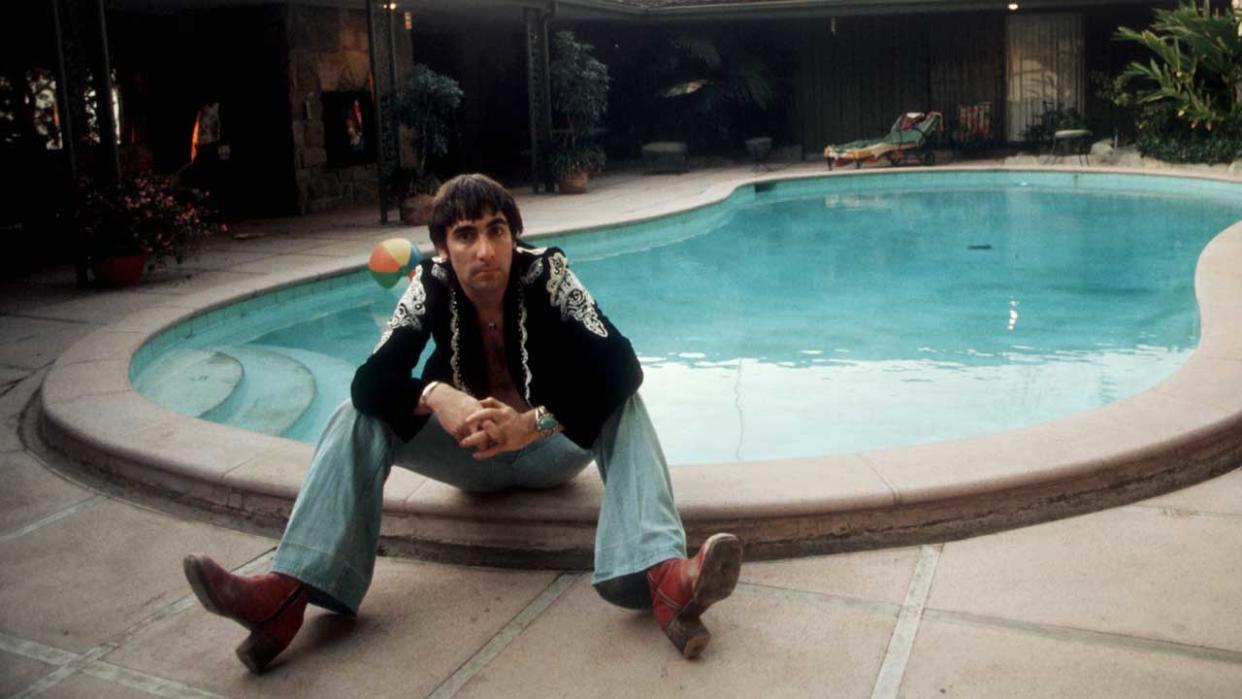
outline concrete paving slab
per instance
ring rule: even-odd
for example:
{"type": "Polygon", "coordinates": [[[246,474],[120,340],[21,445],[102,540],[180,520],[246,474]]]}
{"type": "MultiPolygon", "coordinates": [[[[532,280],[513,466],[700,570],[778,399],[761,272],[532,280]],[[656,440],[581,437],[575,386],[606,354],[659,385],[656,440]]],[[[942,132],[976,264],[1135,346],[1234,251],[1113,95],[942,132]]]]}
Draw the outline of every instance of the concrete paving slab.
{"type": "MultiPolygon", "coordinates": [[[[1242,325],[1232,321],[1242,313],[1242,300],[1238,300],[1238,295],[1242,295],[1242,279],[1233,289],[1223,290],[1212,289],[1212,293],[1220,293],[1224,298],[1202,309],[1200,323],[1202,329],[1199,352],[1208,357],[1237,360],[1242,358],[1242,325]]],[[[1229,264],[1238,264],[1232,259],[1229,264]]],[[[1238,254],[1238,259],[1242,259],[1242,254],[1238,254]]]]}
{"type": "Polygon", "coordinates": [[[390,225],[386,226],[376,225],[377,226],[317,227],[312,230],[299,231],[299,236],[317,239],[321,241],[372,241],[372,243],[389,238],[410,235],[411,230],[408,226],[400,225],[390,225]]]}
{"type": "Polygon", "coordinates": [[[1236,608],[1242,564],[1236,553],[1242,545],[1242,521],[1230,517],[1172,516],[1150,509],[1127,507],[944,545],[927,605],[931,609],[956,611],[1238,651],[1242,651],[1242,630],[1233,614],[1222,614],[1222,610],[1236,608]]]}
{"type": "MultiPolygon", "coordinates": [[[[1173,397],[1160,391],[1149,391],[1067,419],[1072,420],[1074,429],[1068,434],[1059,434],[1058,441],[1095,456],[1116,454],[1121,449],[1144,449],[1173,440],[1182,439],[1230,417],[1232,411],[1196,400],[1173,397]]],[[[1055,423],[1038,426],[1035,431],[1046,437],[1056,436],[1050,430],[1057,429],[1055,423]]]]}
{"type": "Polygon", "coordinates": [[[158,294],[148,291],[143,293],[127,290],[100,290],[89,296],[69,301],[34,307],[29,313],[40,317],[88,323],[99,325],[110,323],[126,315],[148,307],[155,303],[161,303],[165,305],[177,305],[177,296],[170,294],[158,294]]]}
{"type": "MultiPolygon", "coordinates": [[[[85,397],[61,403],[54,403],[44,399],[42,403],[45,421],[62,426],[70,425],[69,432],[74,438],[92,443],[118,447],[127,456],[141,456],[135,450],[133,435],[147,429],[176,421],[180,416],[156,405],[133,391],[119,394],[103,394],[85,397]]],[[[62,450],[63,445],[53,442],[51,446],[62,450]]]]}
{"type": "Polygon", "coordinates": [[[1190,512],[1211,513],[1242,516],[1242,470],[1235,470],[1221,476],[1190,487],[1141,502],[1137,506],[1146,507],[1173,508],[1190,512]]]}
{"type": "Polygon", "coordinates": [[[869,464],[855,455],[832,455],[827,457],[773,460],[764,464],[765,478],[756,479],[754,463],[734,462],[672,466],[671,472],[680,510],[691,518],[713,518],[723,520],[754,515],[779,517],[808,513],[889,507],[895,502],[894,493],[869,464]],[[815,487],[830,482],[831,487],[815,487]]]}
{"type": "Polygon", "coordinates": [[[61,681],[39,696],[45,699],[150,699],[153,695],[145,691],[78,672],[61,681]]]}
{"type": "Polygon", "coordinates": [[[886,549],[769,562],[749,562],[743,567],[741,578],[743,582],[788,589],[882,601],[900,605],[904,601],[910,580],[920,556],[919,548],[886,549]]]}
{"type": "Polygon", "coordinates": [[[0,316],[0,365],[20,369],[36,369],[51,363],[58,355],[79,339],[94,329],[92,325],[51,320],[10,316],[0,316]]]}
{"type": "Polygon", "coordinates": [[[148,337],[146,333],[132,331],[118,332],[106,327],[95,331],[60,355],[58,360],[62,365],[86,361],[115,360],[128,362],[148,337]]]}
{"type": "MultiPolygon", "coordinates": [[[[239,491],[260,493],[266,495],[291,499],[296,496],[304,480],[314,452],[314,444],[299,443],[291,448],[287,446],[258,450],[240,464],[223,474],[223,480],[229,486],[239,491]]],[[[385,510],[396,509],[428,480],[424,477],[403,468],[393,467],[384,487],[385,510]]]]}
{"type": "Polygon", "coordinates": [[[0,535],[28,525],[91,497],[93,493],[69,482],[49,470],[41,463],[25,452],[0,453],[0,481],[5,484],[0,490],[0,535]]]}
{"type": "Polygon", "coordinates": [[[1235,414],[1239,405],[1237,391],[1237,386],[1242,383],[1242,356],[1230,359],[1203,356],[1196,352],[1170,380],[1158,385],[1154,390],[1165,395],[1188,402],[1198,402],[1220,407],[1235,414]]]}
{"type": "Polygon", "coordinates": [[[426,697],[555,579],[555,573],[468,568],[402,560],[379,559],[373,584],[356,620],[312,608],[302,631],[292,644],[262,676],[251,676],[233,654],[233,648],[247,636],[245,630],[228,620],[208,614],[197,606],[158,622],[103,659],[108,662],[160,676],[231,697],[297,696],[302,697],[426,697]]]}
{"type": "Polygon", "coordinates": [[[895,622],[896,610],[816,595],[775,591],[741,584],[732,597],[711,610],[703,619],[714,635],[711,644],[697,661],[684,661],[656,625],[653,615],[614,608],[598,598],[585,575],[459,691],[457,697],[529,697],[572,696],[608,697],[669,696],[702,697],[827,696],[869,696],[895,622]]]}
{"type": "Polygon", "coordinates": [[[155,295],[184,295],[215,287],[250,283],[254,275],[242,274],[227,271],[207,270],[174,267],[147,275],[138,287],[131,289],[136,293],[155,295]]]}
{"type": "Polygon", "coordinates": [[[302,254],[347,258],[357,258],[360,263],[364,263],[368,258],[373,242],[362,240],[336,241],[327,242],[320,240],[320,245],[303,251],[302,254]]]}
{"type": "Polygon", "coordinates": [[[74,267],[70,264],[53,267],[49,267],[32,272],[24,277],[25,282],[43,285],[65,287],[73,287],[76,283],[76,273],[74,267]]]}
{"type": "Polygon", "coordinates": [[[9,697],[24,689],[34,682],[55,670],[56,666],[21,656],[0,652],[0,696],[9,697]]]}
{"type": "Polygon", "coordinates": [[[177,306],[159,305],[137,311],[110,325],[109,329],[120,332],[139,331],[153,335],[190,317],[192,313],[185,308],[177,306]]]}
{"type": "Polygon", "coordinates": [[[275,254],[304,252],[308,248],[323,244],[321,239],[301,237],[273,232],[269,234],[264,234],[259,231],[255,231],[259,236],[242,239],[227,237],[214,239],[205,246],[203,250],[214,250],[233,251],[249,253],[264,253],[275,254]]]}
{"type": "Polygon", "coordinates": [[[314,450],[314,445],[299,443],[296,447],[264,449],[253,454],[243,462],[223,475],[223,481],[229,486],[242,492],[253,492],[287,499],[295,496],[305,478],[314,450]]]}
{"type": "Polygon", "coordinates": [[[905,504],[940,500],[974,494],[983,489],[1002,489],[1024,485],[1037,476],[1044,464],[1068,462],[1075,466],[1090,465],[1071,460],[1070,448],[1058,441],[1048,442],[1035,428],[929,444],[908,448],[890,448],[865,452],[860,456],[872,466],[895,491],[899,502],[905,504]],[[945,469],[943,464],[954,464],[952,469],[945,469]]]}
{"type": "Polygon", "coordinates": [[[243,235],[288,236],[293,234],[296,228],[307,226],[305,220],[299,224],[298,218],[284,217],[275,219],[269,218],[236,221],[229,224],[228,233],[215,235],[209,242],[222,244],[233,242],[233,235],[243,235]]]}
{"type": "Polygon", "coordinates": [[[924,618],[908,662],[899,697],[1125,697],[1135,699],[1142,697],[1234,697],[1242,683],[1242,665],[1209,658],[1164,652],[1150,647],[1111,645],[1068,635],[1044,635],[1030,631],[968,623],[948,618],[924,618]]]}
{"type": "Polygon", "coordinates": [[[64,285],[52,285],[36,283],[28,278],[20,278],[0,284],[0,313],[24,314],[37,305],[68,301],[90,294],[93,290],[76,288],[71,281],[64,285]]]}
{"type": "Polygon", "coordinates": [[[324,256],[304,254],[279,254],[253,261],[235,265],[230,267],[230,271],[237,273],[260,274],[266,274],[274,272],[282,272],[292,268],[300,269],[310,264],[322,264],[325,260],[324,256]]]}
{"type": "Polygon", "coordinates": [[[0,393],[0,415],[12,415],[21,412],[42,383],[47,370],[32,370],[23,369],[14,371],[23,375],[20,379],[7,385],[3,393],[0,393]]]}
{"type": "Polygon", "coordinates": [[[42,387],[42,397],[49,403],[65,403],[84,397],[132,391],[128,373],[130,361],[118,359],[92,360],[62,365],[57,363],[56,369],[49,374],[42,387]]]}
{"type": "Polygon", "coordinates": [[[6,367],[0,367],[0,386],[7,386],[17,382],[29,375],[30,371],[25,369],[6,367]]]}
{"type": "Polygon", "coordinates": [[[19,451],[24,449],[19,436],[19,420],[21,414],[39,388],[46,374],[46,370],[29,373],[26,378],[11,386],[0,398],[0,452],[19,451]]]}
{"type": "Polygon", "coordinates": [[[237,566],[271,548],[270,540],[169,517],[103,498],[75,513],[19,537],[0,542],[0,609],[5,609],[0,628],[19,637],[82,653],[187,594],[187,587],[179,563],[184,554],[194,551],[208,551],[225,565],[237,566]]]}
{"type": "Polygon", "coordinates": [[[183,264],[183,269],[230,271],[236,266],[272,256],[272,253],[260,252],[245,252],[232,249],[228,250],[221,250],[203,251],[187,259],[183,264]]]}

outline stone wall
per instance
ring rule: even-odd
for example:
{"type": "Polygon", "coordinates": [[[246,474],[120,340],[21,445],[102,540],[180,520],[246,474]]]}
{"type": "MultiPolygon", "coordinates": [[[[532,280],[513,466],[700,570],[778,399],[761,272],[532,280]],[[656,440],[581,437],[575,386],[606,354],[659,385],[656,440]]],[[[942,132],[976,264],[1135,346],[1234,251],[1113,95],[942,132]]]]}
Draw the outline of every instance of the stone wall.
{"type": "Polygon", "coordinates": [[[329,166],[325,147],[322,96],[324,91],[349,90],[370,90],[370,65],[366,11],[360,10],[290,4],[288,8],[287,29],[289,56],[289,97],[291,109],[294,168],[299,213],[317,212],[354,204],[375,203],[379,200],[376,165],[329,166]]]}

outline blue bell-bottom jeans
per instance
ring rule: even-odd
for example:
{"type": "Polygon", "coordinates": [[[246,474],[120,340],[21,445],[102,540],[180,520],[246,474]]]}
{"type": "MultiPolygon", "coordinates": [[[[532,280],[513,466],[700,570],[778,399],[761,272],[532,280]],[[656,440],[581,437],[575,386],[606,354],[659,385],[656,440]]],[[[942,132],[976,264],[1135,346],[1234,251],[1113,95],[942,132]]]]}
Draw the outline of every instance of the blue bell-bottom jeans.
{"type": "Polygon", "coordinates": [[[604,493],[597,524],[593,584],[604,599],[621,606],[639,608],[650,606],[644,570],[660,561],[685,556],[685,534],[674,503],[666,462],[646,409],[636,393],[607,420],[591,450],[584,450],[560,433],[535,442],[525,448],[480,461],[441,428],[434,416],[409,442],[401,442],[381,420],[359,413],[348,400],[337,409],[321,437],[274,560],[273,570],[300,580],[315,589],[312,601],[339,612],[355,614],[371,582],[380,530],[384,483],[393,464],[467,491],[484,492],[516,488],[548,488],[569,480],[585,469],[593,458],[604,481],[604,493]]]}

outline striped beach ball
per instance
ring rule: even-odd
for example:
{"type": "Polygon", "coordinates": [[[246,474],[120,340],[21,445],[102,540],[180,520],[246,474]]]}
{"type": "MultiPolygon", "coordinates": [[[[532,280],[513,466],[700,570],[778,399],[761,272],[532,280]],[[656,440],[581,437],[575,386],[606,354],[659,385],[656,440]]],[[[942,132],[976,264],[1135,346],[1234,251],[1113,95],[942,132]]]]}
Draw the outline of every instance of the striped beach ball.
{"type": "Polygon", "coordinates": [[[420,260],[421,256],[416,248],[409,240],[401,238],[392,238],[379,242],[372,250],[368,264],[368,268],[376,282],[385,289],[393,287],[401,277],[407,275],[420,260]]]}

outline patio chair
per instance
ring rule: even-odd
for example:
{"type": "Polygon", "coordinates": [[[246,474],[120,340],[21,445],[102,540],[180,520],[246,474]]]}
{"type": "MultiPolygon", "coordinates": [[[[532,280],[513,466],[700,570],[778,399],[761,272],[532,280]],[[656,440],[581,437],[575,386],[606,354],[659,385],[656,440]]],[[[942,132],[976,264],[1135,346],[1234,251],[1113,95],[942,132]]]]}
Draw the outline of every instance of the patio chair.
{"type": "Polygon", "coordinates": [[[952,142],[956,148],[964,149],[989,147],[993,142],[991,111],[991,102],[982,102],[972,105],[957,105],[957,124],[952,133],[952,142]]]}
{"type": "Polygon", "coordinates": [[[830,169],[843,164],[853,163],[857,169],[864,163],[876,162],[882,158],[886,159],[894,166],[901,164],[910,156],[925,166],[935,164],[935,155],[928,147],[930,134],[943,128],[943,116],[938,112],[910,112],[902,115],[895,121],[887,135],[880,139],[864,139],[838,145],[829,145],[824,150],[824,156],[830,169]]]}

